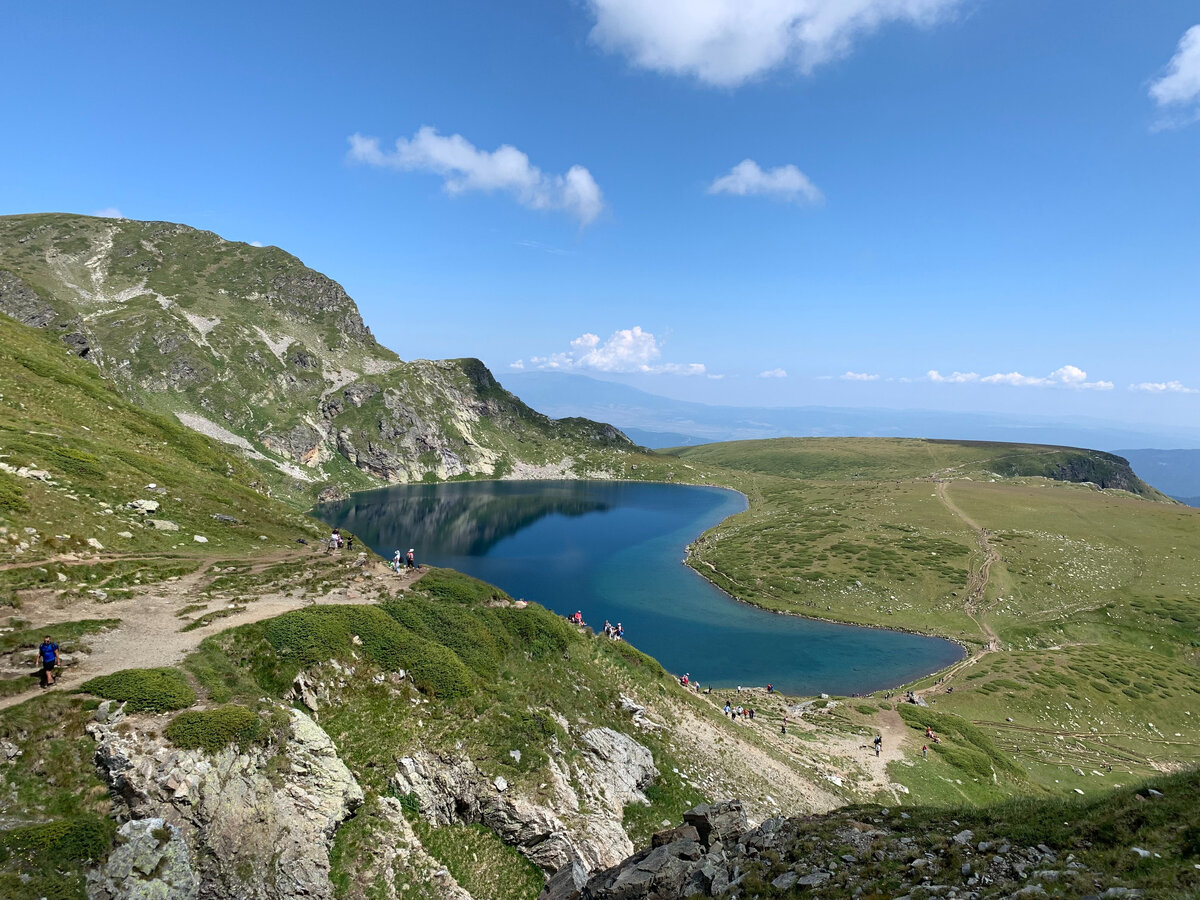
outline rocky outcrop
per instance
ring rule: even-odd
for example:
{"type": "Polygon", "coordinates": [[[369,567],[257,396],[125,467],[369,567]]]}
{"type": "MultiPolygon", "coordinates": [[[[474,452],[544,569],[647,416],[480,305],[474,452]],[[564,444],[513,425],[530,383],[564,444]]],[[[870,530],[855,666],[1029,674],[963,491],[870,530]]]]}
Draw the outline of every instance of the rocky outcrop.
{"type": "Polygon", "coordinates": [[[188,846],[179,827],[166,823],[163,818],[132,819],[124,824],[117,831],[116,846],[103,866],[91,874],[88,880],[88,895],[91,900],[198,900],[200,893],[200,880],[192,866],[188,846]]]}
{"type": "MultiPolygon", "coordinates": [[[[771,818],[750,829],[740,801],[732,800],[688,810],[681,825],[655,835],[651,847],[590,878],[579,866],[566,866],[550,878],[538,900],[673,900],[685,897],[783,896],[824,898],[877,897],[958,897],[973,900],[1043,896],[1142,897],[1133,866],[1119,866],[1133,882],[1083,861],[1078,855],[1091,853],[1092,841],[1079,839],[1075,853],[1043,844],[1022,846],[1006,839],[983,840],[953,819],[912,818],[908,812],[874,808],[852,808],[802,819],[771,818]]],[[[1140,847],[1128,847],[1128,858],[1168,858],[1140,847]]],[[[1097,851],[1102,865],[1112,868],[1112,850],[1097,851]]]]}
{"type": "Polygon", "coordinates": [[[466,758],[440,757],[426,751],[401,759],[392,781],[397,793],[414,797],[423,817],[435,825],[476,822],[490,828],[549,874],[574,863],[588,872],[613,865],[634,849],[621,824],[624,806],[630,802],[647,802],[643,790],[658,774],[649,751],[628,736],[603,727],[584,732],[580,739],[587,752],[570,772],[560,756],[551,759],[549,785],[553,790],[553,801],[539,805],[516,795],[502,778],[489,779],[466,758]]]}
{"type": "MultiPolygon", "coordinates": [[[[289,737],[282,747],[226,748],[214,754],[175,748],[149,733],[119,728],[107,709],[88,729],[97,742],[96,761],[128,818],[160,820],[179,831],[189,850],[190,864],[199,876],[201,900],[283,900],[287,898],[332,898],[328,851],[336,829],[362,801],[363,793],[324,731],[300,711],[289,710],[289,737]]],[[[105,867],[119,873],[125,864],[118,858],[105,867]]]]}
{"type": "Polygon", "coordinates": [[[685,814],[685,824],[656,836],[652,847],[593,877],[581,884],[577,872],[556,873],[541,895],[541,900],[596,900],[600,898],[662,900],[700,895],[715,896],[726,891],[731,884],[732,853],[748,826],[741,800],[732,801],[698,807],[685,814]]]}
{"type": "Polygon", "coordinates": [[[44,328],[57,318],[56,310],[28,284],[12,272],[0,269],[0,312],[5,314],[28,326],[39,328],[44,328]]]}

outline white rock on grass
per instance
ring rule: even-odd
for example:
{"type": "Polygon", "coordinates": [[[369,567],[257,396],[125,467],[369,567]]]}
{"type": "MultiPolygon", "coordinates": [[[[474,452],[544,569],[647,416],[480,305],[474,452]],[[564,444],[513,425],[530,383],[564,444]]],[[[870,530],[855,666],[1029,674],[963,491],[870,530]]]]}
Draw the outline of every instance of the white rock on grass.
{"type": "Polygon", "coordinates": [[[197,543],[208,543],[208,538],[204,536],[200,535],[194,535],[193,540],[197,543]]]}
{"type": "Polygon", "coordinates": [[[104,548],[102,544],[98,539],[94,538],[88,538],[86,542],[89,546],[97,550],[103,550],[104,548]]]}

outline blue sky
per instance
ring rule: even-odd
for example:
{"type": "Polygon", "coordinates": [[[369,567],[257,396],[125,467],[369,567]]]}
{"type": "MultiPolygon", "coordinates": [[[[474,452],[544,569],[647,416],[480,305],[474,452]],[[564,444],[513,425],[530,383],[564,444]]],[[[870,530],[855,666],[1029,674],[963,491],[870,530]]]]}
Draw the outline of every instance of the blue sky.
{"type": "Polygon", "coordinates": [[[514,362],[620,380],[660,394],[722,403],[875,406],[1085,415],[1136,422],[1196,422],[1200,399],[1200,29],[1196,3],[951,0],[537,0],[513,5],[445,0],[435,4],[90,4],[10,4],[0,45],[5,140],[0,143],[0,213],[68,211],[186,222],[232,239],[277,244],[343,283],[378,337],[405,357],[480,356],[504,379],[514,362]]]}

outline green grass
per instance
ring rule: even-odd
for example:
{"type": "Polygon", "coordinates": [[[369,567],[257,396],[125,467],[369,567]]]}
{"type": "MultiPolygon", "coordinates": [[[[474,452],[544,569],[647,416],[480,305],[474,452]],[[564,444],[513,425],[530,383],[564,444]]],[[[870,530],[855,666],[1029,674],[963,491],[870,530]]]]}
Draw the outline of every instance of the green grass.
{"type": "Polygon", "coordinates": [[[70,354],[52,334],[28,328],[0,314],[0,462],[48,471],[51,480],[2,478],[0,525],[10,533],[0,537],[0,560],[31,561],[63,553],[93,554],[87,539],[99,540],[106,552],[139,552],[148,558],[107,563],[89,572],[86,566],[55,563],[36,569],[8,569],[0,577],[0,602],[12,602],[14,591],[36,587],[116,589],[181,575],[196,567],[181,559],[164,559],[171,554],[211,553],[218,548],[235,555],[261,552],[263,545],[293,545],[296,536],[319,534],[316,524],[265,495],[261,473],[222,446],[168,418],[151,413],[118,394],[95,366],[70,354]],[[162,505],[152,517],[177,522],[179,532],[156,531],[145,526],[145,518],[125,505],[135,499],[154,500],[162,505]],[[222,525],[212,518],[217,514],[235,516],[243,525],[222,525]],[[23,554],[15,554],[16,538],[31,544],[23,554]],[[145,491],[149,483],[165,487],[165,495],[145,491]],[[193,533],[209,537],[206,545],[194,543],[193,533]],[[39,533],[29,538],[22,529],[32,524],[39,533]],[[60,572],[69,580],[64,586],[57,577],[60,572]]]}
{"type": "Polygon", "coordinates": [[[414,827],[427,851],[447,868],[459,884],[473,896],[492,898],[496,900],[530,900],[538,895],[546,881],[541,870],[503,842],[496,833],[480,825],[453,825],[436,828],[420,821],[414,827]]]}
{"type": "Polygon", "coordinates": [[[80,690],[103,698],[125,702],[127,712],[162,712],[183,709],[196,702],[196,695],[183,672],[169,668],[124,669],[107,676],[93,678],[81,685],[80,690]]]}
{"type": "Polygon", "coordinates": [[[103,859],[111,845],[114,823],[108,818],[111,807],[110,795],[93,762],[95,743],[83,730],[91,718],[87,703],[77,696],[53,692],[0,712],[0,740],[15,746],[22,752],[0,767],[0,806],[8,829],[0,833],[0,895],[15,900],[37,900],[42,897],[75,900],[85,899],[84,875],[88,859],[103,859]]]}

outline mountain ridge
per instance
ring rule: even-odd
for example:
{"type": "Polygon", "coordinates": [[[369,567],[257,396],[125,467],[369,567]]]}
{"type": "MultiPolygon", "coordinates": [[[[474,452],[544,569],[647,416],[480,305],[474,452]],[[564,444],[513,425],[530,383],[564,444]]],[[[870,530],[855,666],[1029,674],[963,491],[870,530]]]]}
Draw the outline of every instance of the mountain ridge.
{"type": "Polygon", "coordinates": [[[94,362],[113,381],[147,407],[245,450],[280,490],[312,496],[326,482],[342,490],[435,478],[609,475],[617,456],[635,446],[615,428],[576,417],[554,420],[532,409],[503,387],[480,360],[405,360],[376,341],[354,302],[339,284],[278,247],[256,247],[176,223],[102,219],[60,213],[0,217],[0,310],[27,325],[56,331],[72,351],[94,362]]]}

